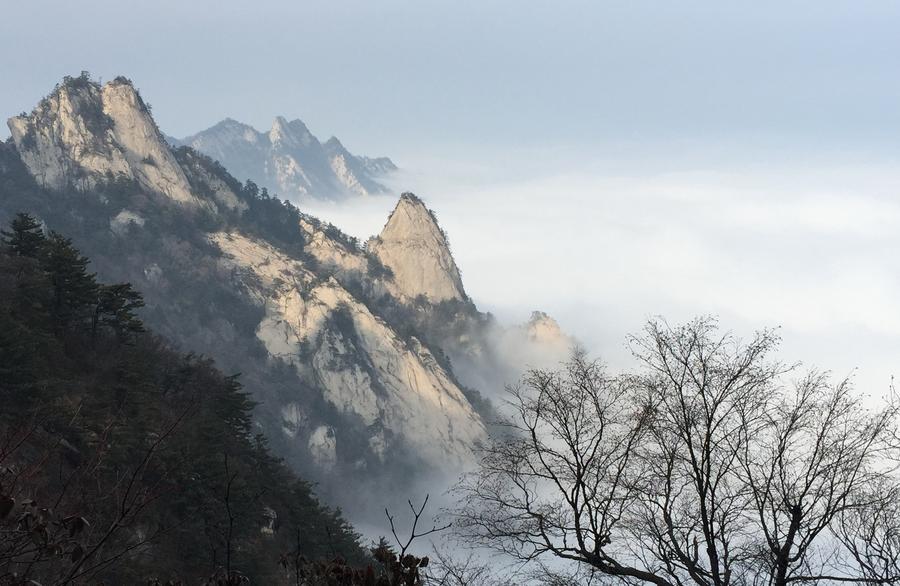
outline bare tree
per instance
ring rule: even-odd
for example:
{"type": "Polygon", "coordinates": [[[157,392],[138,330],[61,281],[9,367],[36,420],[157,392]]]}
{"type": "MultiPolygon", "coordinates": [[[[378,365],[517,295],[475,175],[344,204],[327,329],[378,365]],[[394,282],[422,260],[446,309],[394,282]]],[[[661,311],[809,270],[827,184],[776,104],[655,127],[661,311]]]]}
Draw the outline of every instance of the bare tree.
{"type": "Polygon", "coordinates": [[[637,506],[642,465],[637,460],[639,442],[649,433],[650,411],[636,400],[633,379],[610,377],[599,363],[589,361],[583,353],[576,353],[563,372],[531,371],[520,386],[510,390],[514,419],[507,423],[508,434],[488,445],[479,472],[466,478],[459,488],[464,499],[456,520],[465,537],[527,562],[549,553],[559,558],[585,563],[613,576],[633,578],[663,585],[668,583],[643,566],[625,562],[625,556],[618,552],[618,537],[627,529],[627,513],[637,506]]]}
{"type": "Polygon", "coordinates": [[[639,487],[642,497],[634,512],[631,539],[637,543],[643,563],[670,582],[692,581],[701,585],[728,585],[754,554],[752,540],[742,539],[747,529],[747,491],[740,480],[740,454],[745,447],[743,427],[762,418],[769,397],[773,396],[776,378],[785,370],[781,365],[767,362],[766,355],[777,342],[772,332],[762,332],[747,344],[737,344],[727,335],[717,337],[713,323],[701,321],[676,329],[651,321],[643,336],[631,338],[634,354],[645,369],[640,378],[645,400],[654,414],[647,442],[639,448],[639,459],[646,468],[639,487]]]}
{"type": "Polygon", "coordinates": [[[439,526],[434,523],[430,529],[418,530],[419,525],[428,503],[429,495],[426,495],[420,507],[416,507],[411,500],[407,501],[412,514],[409,532],[407,538],[401,538],[398,532],[394,516],[385,508],[385,514],[389,522],[392,534],[400,550],[396,554],[382,543],[374,550],[374,557],[383,565],[390,586],[412,586],[424,584],[425,577],[425,568],[429,567],[429,557],[419,557],[409,553],[411,546],[416,540],[436,534],[449,528],[450,524],[439,526]]]}
{"type": "Polygon", "coordinates": [[[761,561],[766,572],[774,575],[776,584],[815,582],[825,579],[869,581],[865,574],[851,572],[839,562],[842,552],[836,550],[833,535],[843,516],[868,508],[870,502],[881,500],[885,494],[871,494],[872,487],[881,487],[889,477],[883,466],[890,447],[884,440],[896,413],[891,409],[872,413],[867,411],[845,381],[831,386],[823,375],[814,373],[803,378],[796,385],[793,393],[776,404],[771,415],[758,426],[746,429],[748,448],[741,456],[747,486],[751,494],[757,532],[761,537],[761,561]]]}
{"type": "Polygon", "coordinates": [[[487,586],[510,586],[521,582],[514,582],[510,578],[501,576],[495,565],[471,552],[461,556],[455,556],[451,552],[435,547],[434,557],[429,566],[428,578],[426,583],[430,586],[468,586],[472,585],[487,586]]]}
{"type": "Polygon", "coordinates": [[[890,554],[898,519],[877,525],[887,544],[876,552],[870,545],[852,550],[851,543],[867,543],[863,531],[874,517],[852,517],[871,509],[873,487],[883,486],[893,476],[887,458],[898,410],[892,404],[874,412],[865,408],[846,380],[833,384],[828,376],[815,372],[786,381],[795,370],[769,358],[779,342],[773,331],[762,331],[747,343],[719,331],[715,320],[699,319],[678,328],[654,321],[630,343],[642,369],[637,375],[612,377],[599,365],[576,353],[562,372],[532,371],[511,394],[514,415],[509,434],[487,446],[480,468],[459,486],[463,499],[457,524],[464,536],[525,561],[554,557],[574,561],[600,575],[667,586],[784,585],[825,580],[881,584],[896,580],[893,574],[867,572],[860,562],[867,555],[890,554]]]}

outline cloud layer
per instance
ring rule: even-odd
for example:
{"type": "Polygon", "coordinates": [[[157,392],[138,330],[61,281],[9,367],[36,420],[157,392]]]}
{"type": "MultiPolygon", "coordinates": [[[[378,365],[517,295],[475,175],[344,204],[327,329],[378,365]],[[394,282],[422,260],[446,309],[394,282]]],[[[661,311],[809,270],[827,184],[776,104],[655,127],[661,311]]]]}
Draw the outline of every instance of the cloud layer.
{"type": "MultiPolygon", "coordinates": [[[[630,367],[624,336],[639,330],[648,316],[661,315],[676,322],[701,314],[719,315],[724,326],[746,335],[760,327],[780,327],[784,343],[782,358],[832,370],[839,376],[853,374],[862,392],[882,396],[900,360],[900,238],[900,174],[890,166],[844,166],[822,164],[780,169],[645,174],[561,173],[519,181],[454,179],[425,173],[432,179],[405,177],[436,212],[448,235],[468,291],[483,310],[490,310],[508,323],[523,322],[534,308],[547,311],[591,350],[616,366],[630,367]]],[[[310,210],[361,237],[378,231],[394,201],[377,198],[346,207],[327,206],[310,210]]]]}

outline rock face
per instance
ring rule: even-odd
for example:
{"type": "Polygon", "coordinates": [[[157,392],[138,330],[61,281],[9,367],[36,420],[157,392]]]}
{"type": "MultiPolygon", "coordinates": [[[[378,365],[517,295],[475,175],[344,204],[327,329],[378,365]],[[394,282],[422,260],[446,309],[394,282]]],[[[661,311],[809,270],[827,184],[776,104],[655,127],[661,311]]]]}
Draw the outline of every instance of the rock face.
{"type": "Polygon", "coordinates": [[[389,192],[388,188],[378,182],[377,178],[398,170],[388,158],[370,158],[352,155],[334,136],[322,145],[301,120],[288,121],[282,117],[277,117],[268,133],[260,132],[250,126],[228,118],[206,130],[178,141],[195,149],[219,161],[239,179],[251,179],[259,185],[290,199],[302,201],[311,198],[340,200],[350,196],[365,196],[389,192]]]}
{"type": "Polygon", "coordinates": [[[135,181],[140,187],[179,203],[199,207],[211,207],[210,203],[196,197],[184,172],[168,147],[140,96],[128,80],[119,78],[101,87],[84,77],[68,80],[42,101],[32,113],[11,118],[8,123],[14,142],[23,162],[40,185],[56,190],[72,187],[85,191],[102,182],[122,178],[135,181]]]}
{"type": "Polygon", "coordinates": [[[379,236],[373,238],[367,243],[368,250],[376,256],[380,262],[392,272],[398,295],[412,300],[420,295],[433,303],[450,300],[464,301],[468,299],[463,287],[460,274],[451,254],[446,236],[438,225],[434,215],[419,198],[409,193],[404,193],[379,236]]]}
{"type": "Polygon", "coordinates": [[[372,158],[357,156],[350,153],[336,137],[331,137],[323,146],[328,156],[329,164],[332,171],[340,184],[353,194],[360,195],[369,195],[388,192],[388,189],[374,180],[375,177],[386,175],[398,169],[388,157],[372,158]]]}
{"type": "Polygon", "coordinates": [[[555,320],[547,314],[541,311],[533,311],[529,320],[523,327],[524,331],[529,342],[542,347],[556,354],[565,354],[570,351],[574,343],[572,339],[566,334],[563,331],[555,320]]]}
{"type": "MultiPolygon", "coordinates": [[[[370,432],[369,447],[373,455],[381,456],[387,435],[440,468],[457,469],[471,460],[474,447],[486,437],[485,426],[461,390],[428,349],[417,338],[402,339],[383,321],[332,278],[323,281],[300,264],[263,242],[234,233],[216,233],[210,238],[225,254],[223,261],[227,269],[240,276],[241,285],[265,307],[265,316],[258,326],[256,334],[271,355],[292,363],[303,377],[323,390],[326,400],[342,412],[358,418],[370,432]]],[[[322,456],[324,448],[342,440],[332,431],[326,440],[320,428],[310,437],[318,458],[331,463],[334,458],[322,456]]],[[[285,411],[284,432],[292,435],[302,417],[292,408],[285,411]]]]}

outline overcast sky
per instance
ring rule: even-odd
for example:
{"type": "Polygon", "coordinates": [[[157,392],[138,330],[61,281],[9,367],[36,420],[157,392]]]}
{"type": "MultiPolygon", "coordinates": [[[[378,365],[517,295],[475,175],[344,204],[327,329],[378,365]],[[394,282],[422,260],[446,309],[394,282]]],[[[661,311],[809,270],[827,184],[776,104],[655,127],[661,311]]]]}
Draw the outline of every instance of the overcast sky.
{"type": "MultiPolygon", "coordinates": [[[[885,388],[900,359],[900,3],[889,1],[687,1],[381,0],[127,1],[119,0],[5,0],[0,28],[0,111],[9,116],[31,108],[62,76],[86,69],[105,80],[121,73],[135,80],[165,133],[183,137],[229,116],[266,129],[275,115],[301,118],[323,139],[334,133],[354,152],[392,156],[404,170],[397,187],[415,189],[437,212],[449,234],[470,294],[483,306],[511,320],[524,318],[531,307],[550,310],[572,331],[614,362],[623,355],[622,339],[647,316],[662,313],[676,319],[711,312],[742,332],[766,325],[783,325],[786,359],[805,359],[844,374],[859,366],[859,380],[874,394],[885,388]]],[[[360,237],[378,229],[392,201],[376,200],[351,208],[322,208],[317,211],[360,237]]]]}
{"type": "Polygon", "coordinates": [[[0,111],[11,114],[30,108],[64,75],[87,69],[106,79],[122,73],[132,78],[152,104],[163,130],[180,137],[230,116],[266,128],[276,114],[302,118],[324,138],[333,133],[358,150],[402,155],[435,145],[499,149],[513,145],[593,146],[604,144],[719,140],[727,148],[748,142],[774,147],[796,142],[815,149],[895,149],[900,123],[900,3],[885,0],[716,2],[712,1],[434,0],[155,0],[151,3],[122,0],[4,0],[0,32],[0,111]]]}

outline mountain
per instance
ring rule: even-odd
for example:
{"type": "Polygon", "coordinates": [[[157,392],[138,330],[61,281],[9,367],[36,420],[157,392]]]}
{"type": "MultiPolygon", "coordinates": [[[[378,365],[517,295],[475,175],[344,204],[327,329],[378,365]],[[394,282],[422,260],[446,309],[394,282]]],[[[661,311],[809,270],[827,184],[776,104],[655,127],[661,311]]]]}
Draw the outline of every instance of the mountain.
{"type": "Polygon", "coordinates": [[[367,248],[393,275],[400,297],[411,298],[422,295],[432,302],[451,300],[464,301],[468,299],[464,291],[460,273],[451,254],[446,236],[438,224],[434,215],[419,198],[412,194],[404,193],[380,234],[369,241],[367,248]]]}
{"type": "Polygon", "coordinates": [[[210,204],[194,196],[185,174],[163,142],[146,106],[131,84],[122,77],[101,87],[78,78],[60,87],[30,114],[11,118],[8,123],[12,137],[27,168],[42,186],[59,190],[72,182],[85,191],[111,175],[133,181],[139,186],[190,206],[210,208],[210,204]]]}
{"type": "Polygon", "coordinates": [[[242,205],[233,191],[222,184],[213,185],[211,201],[198,197],[184,171],[165,142],[146,105],[129,80],[120,77],[101,87],[82,77],[70,79],[42,101],[32,113],[9,118],[8,125],[22,162],[40,186],[55,190],[73,186],[85,192],[110,179],[128,181],[140,188],[194,208],[202,208],[211,212],[218,205],[233,209],[242,205]]]}
{"type": "Polygon", "coordinates": [[[276,192],[294,201],[304,201],[311,198],[336,200],[354,196],[365,196],[388,193],[389,189],[377,181],[398,169],[387,157],[371,158],[351,154],[336,137],[332,137],[323,144],[313,135],[301,120],[288,121],[282,117],[276,117],[269,132],[261,132],[246,124],[230,119],[224,120],[206,130],[180,140],[170,139],[173,144],[190,146],[220,162],[235,176],[241,179],[249,179],[272,192],[276,192]]]}
{"type": "Polygon", "coordinates": [[[356,565],[371,563],[357,536],[340,514],[319,504],[309,484],[300,480],[255,436],[252,418],[253,404],[236,379],[220,373],[209,360],[173,351],[135,316],[141,305],[141,294],[127,285],[100,283],[90,273],[90,263],[62,235],[44,235],[39,223],[27,217],[18,217],[11,226],[3,226],[0,261],[0,434],[4,439],[0,472],[0,566],[4,584],[121,584],[176,583],[224,583],[223,569],[251,576],[254,583],[293,584],[278,563],[278,555],[295,549],[297,532],[303,533],[303,554],[312,560],[329,560],[338,555],[356,565]]]}
{"type": "MultiPolygon", "coordinates": [[[[295,471],[318,482],[322,493],[354,514],[383,509],[386,499],[403,498],[425,491],[419,483],[451,479],[472,460],[494,414],[489,400],[461,380],[484,382],[487,394],[518,377],[522,365],[502,347],[504,330],[488,314],[480,313],[465,292],[446,237],[433,214],[417,197],[404,193],[381,234],[365,245],[249,183],[242,184],[218,162],[188,146],[172,148],[161,134],[139,93],[126,78],[118,78],[102,87],[85,76],[65,79],[31,113],[9,119],[13,138],[0,146],[0,222],[23,210],[33,214],[49,228],[65,233],[91,258],[99,277],[111,282],[129,282],[144,293],[143,320],[176,345],[212,357],[226,373],[239,373],[244,388],[256,403],[254,425],[295,471]]],[[[318,143],[301,124],[278,121],[266,140],[280,148],[316,152],[318,143]]],[[[236,134],[249,135],[235,124],[228,124],[236,134]]],[[[378,166],[378,161],[360,160],[359,165],[378,166]]]]}
{"type": "MultiPolygon", "coordinates": [[[[264,242],[231,231],[212,234],[211,239],[225,255],[220,264],[235,274],[234,283],[253,296],[264,301],[265,314],[255,332],[270,356],[292,363],[304,380],[320,389],[325,399],[343,413],[354,415],[369,430],[368,449],[379,458],[386,458],[392,436],[403,436],[407,447],[430,463],[457,470],[471,459],[472,448],[486,437],[485,425],[449,372],[441,366],[430,350],[415,337],[404,339],[334,278],[321,276],[264,242]]],[[[312,430],[308,445],[323,466],[332,467],[337,459],[334,430],[321,425],[312,430]]],[[[300,401],[287,401],[282,407],[284,433],[292,437],[302,432],[306,408],[300,401]]]]}

